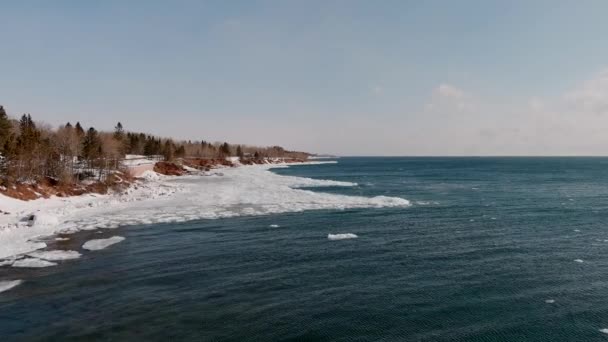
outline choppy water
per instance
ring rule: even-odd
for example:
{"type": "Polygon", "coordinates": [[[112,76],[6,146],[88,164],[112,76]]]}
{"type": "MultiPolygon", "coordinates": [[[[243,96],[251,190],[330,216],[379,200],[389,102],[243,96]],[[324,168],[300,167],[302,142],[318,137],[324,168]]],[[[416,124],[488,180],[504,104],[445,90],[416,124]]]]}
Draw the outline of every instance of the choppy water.
{"type": "Polygon", "coordinates": [[[21,285],[0,294],[0,340],[90,340],[301,341],[605,341],[608,336],[599,330],[608,327],[608,158],[342,158],[338,164],[306,166],[275,170],[277,173],[360,183],[358,187],[313,189],[319,191],[368,196],[384,195],[408,198],[414,205],[408,208],[332,210],[119,228],[107,233],[79,233],[75,240],[59,243],[62,248],[77,250],[85,239],[117,235],[127,239],[102,251],[84,253],[82,258],[39,270],[0,269],[0,279],[24,279],[21,285]],[[354,233],[359,238],[333,241],[326,237],[331,233],[354,233]]]}

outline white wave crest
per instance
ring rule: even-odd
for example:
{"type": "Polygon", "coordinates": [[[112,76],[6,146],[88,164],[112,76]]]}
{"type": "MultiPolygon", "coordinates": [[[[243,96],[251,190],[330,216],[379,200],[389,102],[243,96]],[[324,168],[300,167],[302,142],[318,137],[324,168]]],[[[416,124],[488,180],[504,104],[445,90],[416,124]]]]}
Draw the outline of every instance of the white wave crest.
{"type": "Polygon", "coordinates": [[[11,289],[21,284],[22,282],[22,280],[9,280],[7,281],[0,281],[0,293],[11,289]]]}
{"type": "Polygon", "coordinates": [[[119,236],[115,236],[105,239],[96,239],[90,240],[83,244],[82,248],[85,249],[93,251],[104,249],[112,245],[120,242],[124,240],[126,238],[119,236]]]}
{"type": "Polygon", "coordinates": [[[359,237],[355,234],[351,233],[341,233],[339,234],[328,234],[328,237],[326,237],[330,240],[335,240],[354,239],[359,237]]]}

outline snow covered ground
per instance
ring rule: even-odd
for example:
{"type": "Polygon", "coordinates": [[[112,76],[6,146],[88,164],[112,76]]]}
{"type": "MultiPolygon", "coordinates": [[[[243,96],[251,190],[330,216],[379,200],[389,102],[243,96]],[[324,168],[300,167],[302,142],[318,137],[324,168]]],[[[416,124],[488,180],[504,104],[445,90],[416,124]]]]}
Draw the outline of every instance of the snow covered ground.
{"type": "MultiPolygon", "coordinates": [[[[270,168],[287,167],[274,165],[254,165],[223,169],[219,172],[215,172],[177,177],[162,176],[150,171],[144,175],[145,180],[136,183],[123,193],[106,195],[89,194],[76,197],[41,199],[25,202],[0,195],[0,210],[9,214],[0,213],[0,261],[47,247],[40,239],[56,234],[103,228],[115,228],[121,226],[231,217],[245,215],[258,215],[319,209],[336,209],[374,207],[409,207],[409,201],[401,198],[379,196],[372,198],[323,193],[297,189],[301,187],[357,186],[352,183],[278,175],[269,171],[270,168]]],[[[30,261],[20,261],[24,265],[30,261]]]]}

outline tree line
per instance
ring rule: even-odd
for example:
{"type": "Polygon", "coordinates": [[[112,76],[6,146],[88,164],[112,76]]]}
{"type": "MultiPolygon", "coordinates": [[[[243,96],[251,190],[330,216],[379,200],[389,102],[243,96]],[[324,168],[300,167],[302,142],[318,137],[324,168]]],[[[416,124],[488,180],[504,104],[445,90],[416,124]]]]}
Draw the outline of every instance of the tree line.
{"type": "Polygon", "coordinates": [[[120,122],[116,124],[113,132],[99,131],[93,127],[84,128],[79,121],[73,125],[69,122],[55,129],[42,123],[35,122],[29,114],[23,114],[18,120],[8,116],[3,106],[0,106],[0,185],[16,182],[35,182],[47,177],[66,183],[71,183],[88,178],[103,180],[105,176],[121,168],[121,161],[128,155],[154,156],[160,159],[171,161],[187,158],[222,158],[236,156],[242,159],[271,158],[306,158],[306,153],[288,151],[279,146],[267,147],[259,147],[243,145],[232,145],[226,142],[220,143],[211,143],[204,140],[196,141],[181,141],[168,138],[163,138],[144,133],[127,131],[120,122]]]}

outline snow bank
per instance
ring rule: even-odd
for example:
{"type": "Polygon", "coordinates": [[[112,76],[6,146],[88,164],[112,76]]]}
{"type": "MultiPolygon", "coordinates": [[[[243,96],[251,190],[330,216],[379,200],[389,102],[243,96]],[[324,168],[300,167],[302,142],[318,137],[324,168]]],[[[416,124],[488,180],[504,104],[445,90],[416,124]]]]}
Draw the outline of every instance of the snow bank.
{"type": "Polygon", "coordinates": [[[55,261],[75,259],[79,258],[81,255],[79,252],[70,250],[54,250],[50,251],[36,251],[28,254],[28,256],[40,259],[51,261],[55,261]]]}
{"type": "Polygon", "coordinates": [[[105,239],[95,239],[87,241],[82,247],[84,249],[90,250],[92,251],[104,249],[112,245],[120,242],[124,240],[126,238],[119,236],[113,236],[113,237],[105,239]]]}
{"type": "Polygon", "coordinates": [[[161,179],[162,177],[163,176],[154,171],[150,170],[147,170],[143,172],[139,177],[150,181],[157,181],[161,179]]]}
{"type": "Polygon", "coordinates": [[[359,237],[355,234],[351,233],[344,233],[340,234],[328,234],[328,239],[331,240],[337,240],[352,239],[357,238],[359,237]]]}
{"type": "Polygon", "coordinates": [[[320,209],[337,210],[353,208],[408,207],[411,202],[402,198],[381,196],[375,197],[350,196],[310,191],[299,188],[336,186],[353,187],[357,183],[278,175],[269,170],[287,165],[269,164],[223,169],[223,177],[208,177],[198,174],[178,177],[160,176],[155,173],[147,173],[147,179],[136,183],[121,194],[107,195],[86,195],[74,197],[42,199],[25,202],[0,195],[0,209],[11,214],[0,216],[0,259],[29,252],[46,247],[43,242],[35,241],[36,236],[41,236],[131,225],[177,222],[201,219],[213,219],[249,215],[262,215],[320,209]],[[25,225],[18,220],[30,214],[38,217],[31,226],[25,225]]]}
{"type": "Polygon", "coordinates": [[[10,280],[8,281],[0,281],[0,293],[11,289],[21,284],[22,282],[22,280],[10,280]]]}

